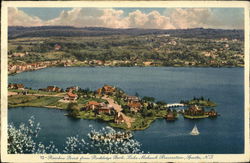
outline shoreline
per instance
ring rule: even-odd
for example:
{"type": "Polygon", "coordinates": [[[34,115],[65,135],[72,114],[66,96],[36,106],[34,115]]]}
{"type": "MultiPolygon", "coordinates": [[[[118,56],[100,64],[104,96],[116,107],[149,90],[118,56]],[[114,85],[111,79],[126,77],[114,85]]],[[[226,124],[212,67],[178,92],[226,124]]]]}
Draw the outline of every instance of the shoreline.
{"type": "MultiPolygon", "coordinates": [[[[131,96],[127,94],[121,89],[114,86],[106,85],[93,91],[89,90],[85,90],[78,87],[69,87],[68,92],[60,89],[59,87],[53,86],[49,86],[45,88],[37,90],[25,88],[23,84],[9,84],[8,94],[9,92],[8,108],[23,107],[38,107],[52,109],[64,110],[68,112],[67,116],[83,119],[99,119],[103,121],[108,122],[110,126],[127,130],[143,130],[149,127],[157,118],[164,118],[168,120],[173,120],[177,119],[179,112],[188,115],[192,115],[197,112],[200,114],[218,115],[214,109],[207,112],[202,108],[197,107],[202,105],[206,107],[216,106],[216,104],[208,99],[205,99],[203,96],[192,100],[181,101],[180,103],[168,104],[165,102],[155,101],[153,97],[143,96],[145,97],[131,96]],[[182,111],[178,111],[173,107],[179,107],[188,106],[189,108],[182,111]],[[75,92],[73,93],[73,88],[75,92]],[[181,102],[186,102],[186,104],[181,102]],[[53,90],[50,88],[53,87],[53,90]]],[[[201,118],[206,118],[209,116],[204,116],[201,118]]]]}
{"type": "Polygon", "coordinates": [[[129,68],[138,67],[143,68],[147,67],[145,68],[151,67],[155,68],[159,67],[164,68],[231,68],[229,69],[234,68],[244,68],[245,66],[246,65],[234,66],[216,66],[218,67],[214,66],[187,66],[183,65],[177,66],[105,66],[97,65],[93,66],[89,65],[83,66],[75,65],[77,66],[50,66],[42,68],[40,68],[33,70],[21,71],[13,73],[8,73],[8,76],[12,76],[25,72],[29,72],[36,71],[44,69],[57,67],[64,68],[70,68],[77,67],[82,68],[80,67],[89,68],[108,68],[106,67],[111,68],[123,68],[123,67],[129,68]]]}

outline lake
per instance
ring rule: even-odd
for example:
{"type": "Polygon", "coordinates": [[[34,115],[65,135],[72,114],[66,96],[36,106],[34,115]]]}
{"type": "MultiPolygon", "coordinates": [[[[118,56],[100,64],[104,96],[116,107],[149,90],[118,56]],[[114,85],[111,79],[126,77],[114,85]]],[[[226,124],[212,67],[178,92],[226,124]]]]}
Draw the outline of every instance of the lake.
{"type": "MultiPolygon", "coordinates": [[[[177,154],[186,153],[213,153],[217,154],[234,153],[244,153],[244,68],[188,68],[180,67],[176,68],[172,67],[76,67],[54,67],[36,71],[24,72],[13,76],[9,76],[8,83],[23,83],[26,87],[30,87],[34,89],[44,88],[50,85],[55,85],[65,89],[67,87],[76,85],[82,88],[89,88],[93,90],[101,87],[105,84],[113,85],[121,88],[127,93],[131,95],[138,93],[140,97],[147,96],[151,96],[159,100],[169,103],[179,102],[181,100],[187,100],[196,97],[203,96],[218,104],[215,109],[222,115],[215,119],[205,119],[195,120],[185,119],[180,116],[176,122],[168,122],[164,119],[159,119],[152,123],[148,129],[134,132],[134,138],[142,144],[142,150],[151,153],[173,153],[177,154]],[[200,132],[200,136],[192,136],[188,134],[196,124],[200,132]]],[[[95,120],[77,120],[64,116],[65,112],[60,110],[42,108],[26,107],[8,109],[8,120],[16,125],[26,121],[34,114],[37,122],[40,122],[42,129],[39,140],[45,143],[52,141],[60,148],[66,137],[69,136],[79,135],[85,137],[90,130],[89,125],[93,125],[97,130],[107,125],[106,123],[95,120]]]]}

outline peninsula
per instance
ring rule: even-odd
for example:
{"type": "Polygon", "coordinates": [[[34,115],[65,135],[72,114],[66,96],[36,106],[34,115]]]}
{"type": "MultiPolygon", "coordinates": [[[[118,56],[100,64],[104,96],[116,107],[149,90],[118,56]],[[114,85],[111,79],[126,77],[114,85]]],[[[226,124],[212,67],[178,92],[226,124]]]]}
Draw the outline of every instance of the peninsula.
{"type": "Polygon", "coordinates": [[[148,128],[153,121],[158,118],[166,118],[166,120],[174,120],[178,118],[178,114],[182,114],[186,118],[194,119],[195,118],[217,117],[217,112],[213,109],[207,112],[203,108],[196,105],[182,104],[168,104],[162,101],[157,101],[152,97],[145,96],[141,98],[137,95],[134,96],[128,95],[121,89],[110,85],[106,85],[94,91],[87,89],[83,89],[76,86],[69,87],[65,90],[62,89],[56,86],[50,86],[37,90],[25,88],[23,84],[13,84],[9,84],[8,104],[9,108],[24,106],[43,107],[67,110],[67,115],[75,118],[92,119],[99,119],[108,122],[109,126],[132,130],[142,130],[148,128]],[[177,106],[187,107],[184,109],[178,111],[172,108],[177,106]]]}

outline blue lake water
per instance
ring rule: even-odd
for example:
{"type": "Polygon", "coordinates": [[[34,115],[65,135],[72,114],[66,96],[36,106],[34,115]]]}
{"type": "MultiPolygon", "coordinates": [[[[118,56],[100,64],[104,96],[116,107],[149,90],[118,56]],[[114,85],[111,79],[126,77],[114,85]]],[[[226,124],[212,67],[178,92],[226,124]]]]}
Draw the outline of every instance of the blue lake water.
{"type": "MultiPolygon", "coordinates": [[[[180,116],[178,120],[174,122],[168,122],[164,119],[159,119],[152,123],[148,129],[134,132],[134,138],[142,144],[142,150],[146,152],[155,153],[216,153],[220,154],[229,153],[244,153],[244,68],[193,68],[153,67],[117,67],[113,68],[107,67],[72,67],[62,68],[54,67],[30,72],[26,72],[9,77],[9,83],[23,83],[26,87],[30,87],[34,89],[44,88],[50,85],[56,85],[62,88],[75,85],[85,88],[96,89],[106,84],[114,85],[123,89],[127,93],[133,95],[137,92],[141,96],[152,96],[159,100],[169,103],[178,102],[181,100],[187,100],[196,97],[203,96],[217,103],[216,110],[222,115],[215,119],[209,119],[193,120],[185,119],[180,116]],[[198,136],[190,136],[189,133],[196,124],[201,134],[198,136]]],[[[90,130],[89,125],[92,124],[96,130],[107,125],[106,123],[94,120],[77,120],[64,116],[64,111],[50,109],[29,107],[21,107],[17,108],[9,109],[8,120],[17,125],[23,122],[27,122],[31,115],[35,116],[37,122],[41,122],[42,131],[39,140],[45,142],[53,141],[59,148],[67,136],[79,135],[85,137],[90,130]]]]}

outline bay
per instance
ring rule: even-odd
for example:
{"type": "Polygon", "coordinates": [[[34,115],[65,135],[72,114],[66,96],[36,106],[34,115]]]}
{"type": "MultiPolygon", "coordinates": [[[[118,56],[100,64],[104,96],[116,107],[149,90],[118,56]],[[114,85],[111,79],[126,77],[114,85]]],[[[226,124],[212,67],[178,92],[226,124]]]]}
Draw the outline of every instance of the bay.
{"type": "MultiPolygon", "coordinates": [[[[134,132],[134,138],[142,144],[142,151],[153,153],[216,153],[220,154],[227,153],[243,153],[244,149],[244,68],[207,68],[165,67],[68,67],[64,68],[60,67],[54,67],[36,71],[24,72],[13,76],[9,76],[8,83],[23,83],[26,87],[30,87],[34,89],[44,88],[50,85],[55,85],[65,89],[66,87],[75,85],[93,90],[101,87],[105,84],[113,85],[122,89],[127,93],[131,95],[138,93],[141,97],[146,96],[151,96],[159,100],[169,103],[179,102],[181,100],[187,100],[196,97],[204,96],[217,103],[216,110],[222,115],[215,119],[207,119],[195,120],[183,119],[180,115],[178,120],[174,122],[168,122],[163,119],[159,119],[152,123],[148,129],[134,132]],[[196,124],[201,134],[198,136],[190,136],[189,133],[196,124]]],[[[16,125],[22,122],[26,122],[32,114],[34,115],[37,121],[40,122],[43,131],[40,140],[46,142],[53,140],[56,145],[60,146],[67,136],[73,136],[77,134],[84,137],[90,130],[88,126],[92,124],[94,128],[99,129],[107,125],[106,123],[93,120],[77,120],[64,116],[64,111],[50,109],[29,107],[22,107],[9,109],[8,120],[16,125]]]]}

